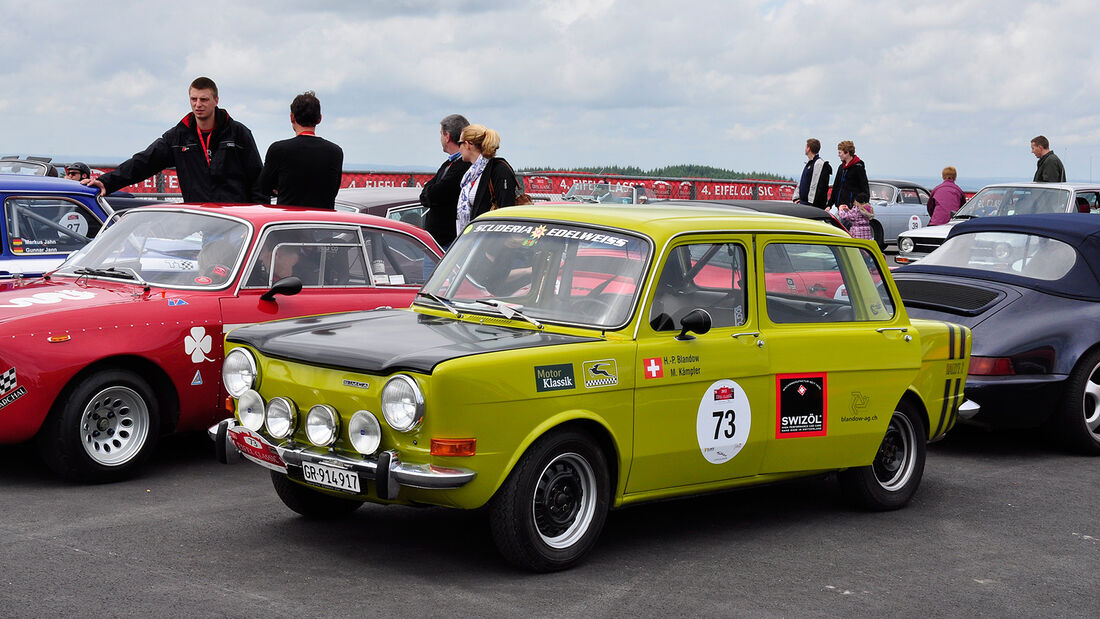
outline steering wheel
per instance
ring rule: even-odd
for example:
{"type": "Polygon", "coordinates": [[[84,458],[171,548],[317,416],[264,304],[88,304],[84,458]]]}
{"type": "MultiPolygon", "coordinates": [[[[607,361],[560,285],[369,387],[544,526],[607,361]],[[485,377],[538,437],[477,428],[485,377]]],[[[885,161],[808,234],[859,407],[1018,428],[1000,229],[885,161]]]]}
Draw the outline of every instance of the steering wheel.
{"type": "Polygon", "coordinates": [[[593,298],[590,293],[579,299],[573,303],[570,309],[580,315],[594,317],[603,316],[610,312],[612,306],[609,301],[599,298],[593,298]]]}

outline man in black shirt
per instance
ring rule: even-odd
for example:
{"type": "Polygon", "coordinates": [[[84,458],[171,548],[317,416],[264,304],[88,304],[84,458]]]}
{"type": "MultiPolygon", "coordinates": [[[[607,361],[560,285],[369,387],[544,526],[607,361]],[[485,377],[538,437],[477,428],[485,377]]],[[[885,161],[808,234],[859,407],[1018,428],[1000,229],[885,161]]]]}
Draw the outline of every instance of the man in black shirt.
{"type": "Polygon", "coordinates": [[[440,127],[440,142],[443,149],[448,156],[435,175],[426,183],[420,196],[420,202],[428,210],[425,220],[425,228],[442,248],[446,249],[456,239],[456,225],[457,209],[462,177],[471,164],[460,157],[459,144],[462,132],[469,124],[465,117],[453,113],[441,120],[440,127]]]}
{"type": "Polygon", "coordinates": [[[320,103],[313,91],[308,91],[295,97],[290,106],[290,121],[296,137],[274,143],[269,147],[259,182],[260,192],[265,196],[277,195],[277,204],[332,209],[342,178],[343,152],[336,144],[316,136],[315,128],[321,121],[320,103]]]}
{"type": "Polygon", "coordinates": [[[225,110],[218,106],[218,88],[209,77],[199,77],[192,82],[189,89],[191,112],[142,152],[136,154],[117,168],[95,179],[83,179],[82,184],[97,187],[103,196],[151,177],[169,167],[175,166],[184,202],[205,202],[240,203],[257,201],[261,198],[255,190],[262,163],[251,131],[241,123],[230,118],[225,110]]]}

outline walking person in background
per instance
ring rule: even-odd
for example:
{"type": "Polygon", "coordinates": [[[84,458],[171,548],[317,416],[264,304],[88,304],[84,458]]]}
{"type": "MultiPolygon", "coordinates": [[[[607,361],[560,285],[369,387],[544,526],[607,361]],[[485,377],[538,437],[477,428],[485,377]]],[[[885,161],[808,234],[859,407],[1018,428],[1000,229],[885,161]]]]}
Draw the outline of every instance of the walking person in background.
{"type": "Polygon", "coordinates": [[[290,122],[296,137],[275,142],[269,146],[259,181],[259,190],[269,203],[272,193],[277,197],[277,204],[328,209],[334,209],[334,202],[342,180],[343,150],[334,143],[316,136],[315,129],[322,119],[320,102],[313,91],[308,91],[296,96],[290,105],[290,122]]]}
{"type": "Polygon", "coordinates": [[[864,192],[854,195],[852,206],[842,204],[838,207],[839,213],[839,218],[845,222],[851,235],[856,238],[865,239],[873,239],[873,232],[870,222],[874,215],[873,207],[869,204],[869,194],[864,192]]]}
{"type": "Polygon", "coordinates": [[[471,164],[463,159],[459,143],[462,132],[469,124],[466,118],[456,113],[442,119],[440,123],[440,142],[443,150],[448,156],[434,176],[424,186],[420,196],[420,204],[427,209],[425,220],[425,228],[443,249],[449,248],[456,237],[456,212],[461,180],[471,164]]]}
{"type": "Polygon", "coordinates": [[[808,160],[804,167],[799,184],[797,194],[793,201],[797,203],[812,205],[824,209],[828,200],[829,180],[832,170],[830,164],[819,156],[821,145],[819,140],[811,138],[806,141],[804,152],[808,160]]]}
{"type": "Polygon", "coordinates": [[[218,107],[218,88],[209,77],[199,77],[192,82],[189,89],[191,112],[143,151],[136,154],[113,170],[94,179],[83,179],[82,184],[97,187],[103,196],[151,177],[169,167],[175,167],[184,201],[234,203],[263,201],[256,183],[263,166],[251,130],[231,118],[225,110],[218,107]]]}
{"type": "Polygon", "coordinates": [[[462,159],[471,164],[462,177],[456,215],[456,234],[461,234],[468,223],[479,215],[495,208],[511,206],[515,204],[517,182],[515,174],[506,160],[495,156],[500,144],[500,139],[497,132],[482,125],[474,124],[466,127],[461,134],[460,149],[462,159]]]}
{"type": "Polygon", "coordinates": [[[1030,140],[1031,151],[1037,159],[1037,169],[1032,182],[1066,182],[1066,175],[1064,167],[1058,156],[1050,149],[1049,140],[1044,136],[1040,135],[1030,140]]]}
{"type": "Polygon", "coordinates": [[[852,206],[855,196],[862,194],[866,196],[870,195],[869,185],[864,162],[856,156],[853,141],[845,140],[838,144],[838,156],[842,165],[838,168],[832,191],[826,206],[852,206]]]}
{"type": "Polygon", "coordinates": [[[956,167],[946,166],[942,172],[943,182],[932,190],[927,206],[930,217],[929,226],[941,225],[947,223],[950,219],[959,209],[965,201],[965,195],[955,182],[957,175],[956,167]]]}

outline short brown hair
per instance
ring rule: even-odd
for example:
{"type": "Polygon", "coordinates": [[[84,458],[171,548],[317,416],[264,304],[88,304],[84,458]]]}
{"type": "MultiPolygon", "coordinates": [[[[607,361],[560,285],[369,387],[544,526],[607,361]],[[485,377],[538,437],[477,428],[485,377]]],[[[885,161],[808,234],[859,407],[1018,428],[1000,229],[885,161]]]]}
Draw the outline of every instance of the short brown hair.
{"type": "Polygon", "coordinates": [[[951,166],[946,166],[942,171],[942,179],[947,180],[951,180],[953,181],[957,179],[957,171],[955,167],[951,166]]]}
{"type": "Polygon", "coordinates": [[[821,144],[819,140],[814,138],[809,138],[811,139],[807,139],[806,144],[809,148],[812,153],[816,155],[820,152],[821,144]]]}
{"type": "Polygon", "coordinates": [[[845,140],[840,142],[837,147],[838,151],[844,152],[850,155],[855,155],[855,150],[854,143],[850,140],[845,140]]]}
{"type": "Polygon", "coordinates": [[[215,99],[218,98],[218,89],[214,81],[210,78],[202,76],[197,78],[190,84],[190,88],[198,90],[211,90],[215,99]]]}
{"type": "Polygon", "coordinates": [[[1049,142],[1047,138],[1043,135],[1039,135],[1031,139],[1031,143],[1036,145],[1044,149],[1049,149],[1049,142]]]}
{"type": "Polygon", "coordinates": [[[321,121],[321,107],[318,99],[313,91],[307,91],[296,96],[290,105],[290,110],[297,124],[303,127],[315,127],[321,121]]]}

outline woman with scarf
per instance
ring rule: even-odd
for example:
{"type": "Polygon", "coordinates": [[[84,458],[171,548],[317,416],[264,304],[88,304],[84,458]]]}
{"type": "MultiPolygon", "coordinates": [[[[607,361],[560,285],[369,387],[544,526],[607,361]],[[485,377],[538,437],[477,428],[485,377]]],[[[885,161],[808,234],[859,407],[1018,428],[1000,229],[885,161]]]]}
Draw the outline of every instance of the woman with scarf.
{"type": "Polygon", "coordinates": [[[474,124],[463,129],[459,145],[462,159],[470,163],[470,168],[463,174],[457,208],[456,231],[460,236],[468,223],[479,215],[495,208],[510,206],[515,204],[517,182],[515,174],[506,160],[495,156],[501,141],[497,132],[482,125],[474,124]]]}

